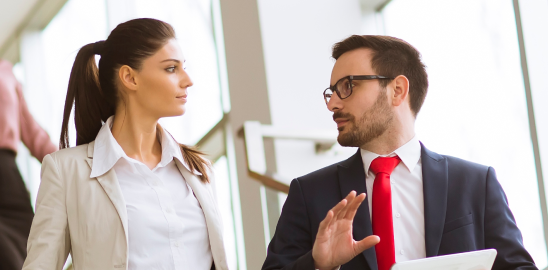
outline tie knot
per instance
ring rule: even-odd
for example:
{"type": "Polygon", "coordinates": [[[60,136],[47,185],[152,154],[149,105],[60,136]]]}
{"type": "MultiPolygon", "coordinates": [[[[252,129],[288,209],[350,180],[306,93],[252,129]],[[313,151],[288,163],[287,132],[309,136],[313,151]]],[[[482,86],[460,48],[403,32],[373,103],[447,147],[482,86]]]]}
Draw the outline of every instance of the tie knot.
{"type": "Polygon", "coordinates": [[[399,163],[402,160],[397,156],[393,157],[378,157],[371,162],[370,169],[372,171],[376,174],[381,173],[385,173],[389,175],[390,175],[395,168],[399,163]]]}

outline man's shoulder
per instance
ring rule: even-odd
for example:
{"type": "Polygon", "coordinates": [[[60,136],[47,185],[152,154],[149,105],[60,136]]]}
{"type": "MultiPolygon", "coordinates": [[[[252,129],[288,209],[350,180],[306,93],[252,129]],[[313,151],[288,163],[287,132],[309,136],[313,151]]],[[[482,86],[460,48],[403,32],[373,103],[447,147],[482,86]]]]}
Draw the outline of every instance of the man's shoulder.
{"type": "Polygon", "coordinates": [[[451,167],[457,168],[461,168],[469,170],[485,171],[488,170],[489,166],[488,166],[474,162],[467,160],[448,155],[443,155],[443,157],[447,159],[448,165],[451,167]]]}
{"type": "Polygon", "coordinates": [[[322,182],[332,182],[338,180],[338,171],[340,166],[347,167],[354,162],[356,158],[360,158],[355,154],[344,160],[327,166],[302,176],[295,178],[302,184],[307,184],[312,182],[316,185],[322,182]]]}
{"type": "Polygon", "coordinates": [[[423,146],[421,155],[422,163],[428,162],[427,158],[437,163],[443,160],[447,162],[448,169],[452,171],[455,170],[476,171],[481,172],[486,172],[489,168],[489,166],[484,165],[474,162],[460,158],[448,155],[439,154],[428,149],[423,146]]]}
{"type": "Polygon", "coordinates": [[[333,164],[314,171],[302,176],[295,178],[302,182],[314,181],[328,177],[329,178],[332,176],[336,175],[337,171],[337,166],[341,163],[340,162],[333,164]]]}

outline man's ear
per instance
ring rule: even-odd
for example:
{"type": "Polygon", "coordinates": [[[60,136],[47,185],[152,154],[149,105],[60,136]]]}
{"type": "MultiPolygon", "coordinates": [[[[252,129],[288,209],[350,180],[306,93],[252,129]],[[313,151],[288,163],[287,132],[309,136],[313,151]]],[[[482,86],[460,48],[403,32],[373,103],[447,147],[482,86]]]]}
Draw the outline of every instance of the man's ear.
{"type": "Polygon", "coordinates": [[[409,94],[409,80],[403,75],[399,75],[392,81],[391,85],[393,86],[393,90],[392,103],[394,106],[398,106],[402,104],[407,98],[409,94]]]}
{"type": "Polygon", "coordinates": [[[135,70],[130,67],[126,65],[120,67],[118,74],[120,81],[124,87],[126,89],[130,91],[136,91],[138,87],[137,86],[136,74],[135,70]]]}

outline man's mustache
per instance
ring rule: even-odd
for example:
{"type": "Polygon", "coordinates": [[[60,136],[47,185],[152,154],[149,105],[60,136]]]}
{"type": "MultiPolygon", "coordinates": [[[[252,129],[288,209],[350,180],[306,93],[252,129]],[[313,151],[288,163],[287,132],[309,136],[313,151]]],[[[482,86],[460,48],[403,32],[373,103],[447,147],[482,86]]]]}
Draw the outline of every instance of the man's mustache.
{"type": "Polygon", "coordinates": [[[333,114],[333,119],[335,122],[335,119],[340,118],[344,118],[350,120],[348,121],[352,121],[354,120],[354,116],[353,115],[349,113],[345,113],[338,111],[333,114]]]}

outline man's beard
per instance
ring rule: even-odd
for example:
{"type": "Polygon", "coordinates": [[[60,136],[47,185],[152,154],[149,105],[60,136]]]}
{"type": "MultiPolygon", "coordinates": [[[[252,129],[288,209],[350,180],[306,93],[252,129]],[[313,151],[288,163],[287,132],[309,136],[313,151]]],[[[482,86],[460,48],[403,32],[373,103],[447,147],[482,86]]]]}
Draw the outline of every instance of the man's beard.
{"type": "Polygon", "coordinates": [[[388,128],[393,119],[393,112],[392,112],[385,94],[386,90],[380,92],[378,97],[372,107],[368,110],[356,121],[356,118],[352,115],[348,113],[336,112],[333,115],[333,119],[340,118],[344,118],[348,119],[349,124],[352,123],[350,127],[347,125],[339,128],[339,135],[337,140],[341,146],[359,147],[382,135],[388,128]],[[342,133],[344,129],[349,129],[346,133],[342,133]]]}

